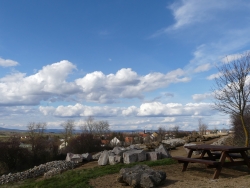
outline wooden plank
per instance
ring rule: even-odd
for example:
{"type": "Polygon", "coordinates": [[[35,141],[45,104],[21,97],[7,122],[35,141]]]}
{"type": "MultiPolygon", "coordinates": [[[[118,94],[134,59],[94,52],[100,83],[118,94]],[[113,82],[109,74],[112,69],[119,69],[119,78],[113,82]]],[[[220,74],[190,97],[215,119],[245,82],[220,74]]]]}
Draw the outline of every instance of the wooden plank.
{"type": "Polygon", "coordinates": [[[202,159],[192,158],[183,157],[175,156],[177,157],[173,157],[173,159],[178,160],[179,163],[184,163],[188,162],[195,163],[200,163],[208,165],[217,165],[221,163],[217,161],[215,161],[202,159]]]}

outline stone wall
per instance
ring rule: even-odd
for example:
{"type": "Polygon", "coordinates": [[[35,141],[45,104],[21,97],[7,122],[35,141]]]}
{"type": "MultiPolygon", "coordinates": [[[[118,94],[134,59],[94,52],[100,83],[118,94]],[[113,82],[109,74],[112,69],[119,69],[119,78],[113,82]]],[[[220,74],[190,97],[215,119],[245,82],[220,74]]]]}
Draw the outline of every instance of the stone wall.
{"type": "MultiPolygon", "coordinates": [[[[41,176],[48,172],[54,172],[53,175],[56,172],[61,173],[59,172],[75,168],[77,164],[73,162],[69,161],[54,161],[50,162],[36,166],[33,168],[22,172],[14,173],[10,173],[7,175],[2,175],[0,178],[0,185],[8,183],[16,182],[24,180],[29,178],[33,178],[41,176]]],[[[51,173],[49,173],[49,176],[51,176],[51,173]]]]}

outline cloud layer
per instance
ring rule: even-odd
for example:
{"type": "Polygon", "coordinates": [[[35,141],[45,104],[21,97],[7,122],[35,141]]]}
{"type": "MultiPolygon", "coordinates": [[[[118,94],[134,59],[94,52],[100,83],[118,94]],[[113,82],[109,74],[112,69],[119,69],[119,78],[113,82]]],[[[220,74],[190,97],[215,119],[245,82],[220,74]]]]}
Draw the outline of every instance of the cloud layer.
{"type": "Polygon", "coordinates": [[[165,74],[156,72],[150,73],[144,76],[140,76],[130,68],[124,68],[119,70],[114,74],[105,75],[101,71],[97,71],[87,74],[83,77],[70,81],[67,80],[69,76],[77,67],[69,61],[64,60],[53,64],[45,66],[34,75],[27,76],[23,73],[13,73],[4,77],[0,78],[0,95],[2,96],[0,99],[0,105],[37,105],[44,101],[50,102],[63,101],[76,101],[80,102],[84,101],[88,102],[109,103],[113,103],[125,98],[143,98],[145,92],[149,92],[153,90],[166,87],[171,83],[188,82],[189,78],[185,76],[184,70],[178,69],[165,74]]]}

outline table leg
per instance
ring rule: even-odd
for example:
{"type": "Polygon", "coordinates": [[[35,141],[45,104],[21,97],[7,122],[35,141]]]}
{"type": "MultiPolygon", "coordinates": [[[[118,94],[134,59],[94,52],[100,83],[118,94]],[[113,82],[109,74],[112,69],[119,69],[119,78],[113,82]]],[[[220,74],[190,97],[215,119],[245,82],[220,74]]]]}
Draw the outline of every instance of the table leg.
{"type": "MultiPolygon", "coordinates": [[[[189,162],[184,162],[183,165],[182,172],[186,171],[187,167],[189,162]]],[[[186,157],[191,158],[192,154],[194,150],[190,149],[189,148],[188,156],[186,157]]]]}
{"type": "Polygon", "coordinates": [[[215,173],[214,171],[213,179],[218,179],[221,171],[222,169],[222,167],[224,163],[227,156],[227,154],[224,150],[224,152],[222,152],[219,162],[221,162],[221,164],[217,167],[216,168],[215,173]]]}
{"type": "Polygon", "coordinates": [[[245,162],[248,167],[249,169],[250,167],[250,162],[246,153],[244,152],[246,151],[241,151],[240,153],[245,162]]]}

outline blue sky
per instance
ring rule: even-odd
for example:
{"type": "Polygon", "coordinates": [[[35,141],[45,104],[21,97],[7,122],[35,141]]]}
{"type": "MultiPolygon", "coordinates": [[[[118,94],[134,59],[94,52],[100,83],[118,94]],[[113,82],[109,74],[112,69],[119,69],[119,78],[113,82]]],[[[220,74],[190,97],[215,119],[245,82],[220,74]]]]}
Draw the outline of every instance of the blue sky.
{"type": "Polygon", "coordinates": [[[74,119],[77,126],[82,125],[88,116],[92,116],[97,120],[107,120],[113,130],[134,129],[155,129],[162,127],[169,129],[177,125],[183,130],[197,130],[199,118],[211,129],[218,128],[227,128],[230,123],[230,119],[211,108],[213,101],[211,90],[217,71],[214,65],[220,65],[224,60],[226,56],[230,59],[249,50],[250,42],[250,2],[241,0],[199,0],[154,1],[142,0],[135,1],[115,0],[104,1],[98,0],[94,1],[36,0],[13,0],[7,1],[1,0],[0,5],[0,127],[26,129],[28,122],[48,122],[48,128],[60,128],[60,124],[68,119],[74,119]]]}

